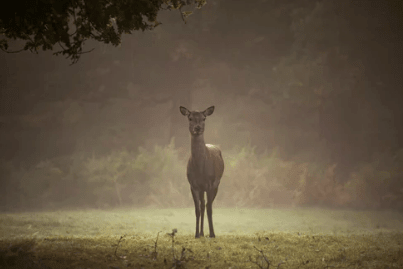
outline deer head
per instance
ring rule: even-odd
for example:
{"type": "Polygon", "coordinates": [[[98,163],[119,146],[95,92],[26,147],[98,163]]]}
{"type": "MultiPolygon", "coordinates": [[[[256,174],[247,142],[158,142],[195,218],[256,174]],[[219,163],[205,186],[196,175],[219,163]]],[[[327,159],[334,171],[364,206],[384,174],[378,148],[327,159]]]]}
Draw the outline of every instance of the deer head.
{"type": "Polygon", "coordinates": [[[192,136],[196,136],[204,134],[205,122],[206,117],[212,115],[214,111],[214,106],[212,106],[208,108],[202,112],[196,111],[189,111],[187,108],[180,106],[180,111],[183,115],[188,117],[189,123],[189,130],[192,136]]]}

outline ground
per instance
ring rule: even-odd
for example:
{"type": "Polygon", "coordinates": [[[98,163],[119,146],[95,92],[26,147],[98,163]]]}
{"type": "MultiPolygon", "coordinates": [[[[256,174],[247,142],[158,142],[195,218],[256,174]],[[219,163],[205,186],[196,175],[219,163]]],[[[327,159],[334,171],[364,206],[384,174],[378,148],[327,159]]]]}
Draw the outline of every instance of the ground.
{"type": "MultiPolygon", "coordinates": [[[[213,208],[213,216],[216,239],[207,238],[194,239],[195,219],[193,208],[168,209],[137,209],[130,208],[117,210],[78,210],[43,212],[0,213],[0,267],[15,268],[94,268],[257,268],[391,268],[403,268],[403,214],[391,211],[367,211],[333,210],[316,208],[272,209],[213,208]]],[[[208,235],[208,224],[204,232],[208,235]]]]}

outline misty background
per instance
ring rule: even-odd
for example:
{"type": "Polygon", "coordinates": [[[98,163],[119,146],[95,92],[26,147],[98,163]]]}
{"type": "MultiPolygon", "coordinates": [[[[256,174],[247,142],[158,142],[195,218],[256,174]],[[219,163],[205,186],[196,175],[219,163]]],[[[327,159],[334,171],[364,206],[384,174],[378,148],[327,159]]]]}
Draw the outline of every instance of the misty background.
{"type": "MultiPolygon", "coordinates": [[[[92,53],[84,54],[74,66],[62,57],[53,56],[51,52],[10,54],[0,53],[0,77],[1,97],[0,120],[1,165],[0,210],[47,209],[70,207],[111,208],[120,206],[193,207],[185,166],[191,149],[187,119],[179,113],[180,104],[192,110],[203,110],[214,104],[216,110],[206,121],[205,142],[221,146],[225,164],[225,169],[214,207],[273,207],[316,206],[368,209],[403,209],[403,136],[402,49],[403,3],[397,0],[381,1],[257,1],[211,0],[200,10],[194,11],[185,24],[177,12],[161,11],[157,19],[163,23],[154,30],[125,35],[119,47],[88,41],[87,49],[96,48],[92,53]]],[[[15,41],[15,49],[24,43],[15,41]]]]}

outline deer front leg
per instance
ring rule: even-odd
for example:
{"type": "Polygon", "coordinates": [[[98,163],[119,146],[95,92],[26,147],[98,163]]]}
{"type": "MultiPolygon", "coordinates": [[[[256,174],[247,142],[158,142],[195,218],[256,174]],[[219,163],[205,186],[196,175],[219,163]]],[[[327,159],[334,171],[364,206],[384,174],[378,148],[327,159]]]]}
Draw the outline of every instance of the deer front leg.
{"type": "MultiPolygon", "coordinates": [[[[199,227],[200,213],[200,194],[198,191],[194,191],[191,187],[191,190],[194,202],[195,207],[196,223],[196,227],[195,238],[199,238],[200,236],[199,231],[199,227]]],[[[203,210],[204,212],[204,207],[203,210]]]]}
{"type": "Polygon", "coordinates": [[[213,229],[212,211],[212,205],[214,200],[217,193],[217,189],[212,189],[207,191],[207,213],[209,225],[209,230],[210,232],[209,237],[211,238],[215,238],[214,227],[213,229]]]}
{"type": "Polygon", "coordinates": [[[204,236],[204,220],[205,210],[205,206],[204,191],[200,191],[202,192],[199,192],[200,203],[201,213],[201,221],[200,232],[200,236],[204,236]]]}

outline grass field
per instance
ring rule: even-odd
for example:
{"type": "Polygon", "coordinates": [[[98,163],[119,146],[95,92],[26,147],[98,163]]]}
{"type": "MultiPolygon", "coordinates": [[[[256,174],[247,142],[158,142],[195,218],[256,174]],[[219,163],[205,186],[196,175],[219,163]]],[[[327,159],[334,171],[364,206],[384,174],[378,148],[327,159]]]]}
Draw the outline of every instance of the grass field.
{"type": "MultiPolygon", "coordinates": [[[[13,213],[0,213],[0,268],[7,268],[251,268],[403,268],[403,215],[397,212],[332,210],[313,208],[291,209],[247,209],[213,208],[216,239],[207,238],[194,239],[195,216],[193,207],[179,209],[126,209],[106,211],[98,210],[89,210],[13,213]]],[[[204,233],[208,236],[208,226],[204,233]]]]}

